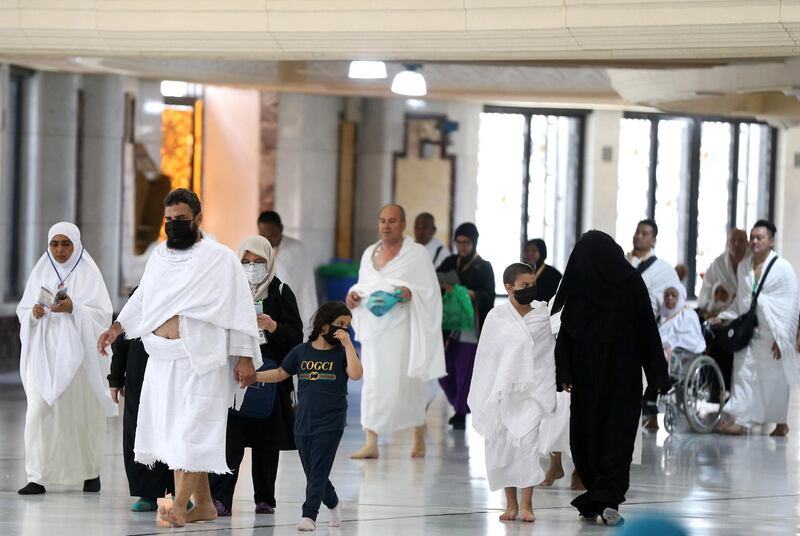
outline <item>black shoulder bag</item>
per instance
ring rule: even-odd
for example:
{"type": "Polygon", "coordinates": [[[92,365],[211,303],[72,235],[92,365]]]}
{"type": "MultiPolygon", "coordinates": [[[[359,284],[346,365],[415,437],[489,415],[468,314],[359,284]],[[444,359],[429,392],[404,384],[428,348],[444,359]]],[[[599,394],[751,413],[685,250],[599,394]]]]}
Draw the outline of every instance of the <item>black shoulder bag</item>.
{"type": "Polygon", "coordinates": [[[731,353],[739,351],[747,347],[753,337],[754,331],[758,324],[756,309],[758,297],[760,294],[768,274],[778,257],[776,256],[770,262],[762,276],[757,289],[752,296],[752,301],[749,310],[726,325],[721,327],[716,331],[720,347],[724,350],[731,353]]]}

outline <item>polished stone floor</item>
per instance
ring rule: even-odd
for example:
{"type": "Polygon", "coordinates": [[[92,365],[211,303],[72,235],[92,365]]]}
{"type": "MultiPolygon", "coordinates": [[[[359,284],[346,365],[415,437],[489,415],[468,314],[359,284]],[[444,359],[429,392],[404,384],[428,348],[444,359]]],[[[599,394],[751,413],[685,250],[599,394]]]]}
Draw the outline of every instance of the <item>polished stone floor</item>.
{"type": "MultiPolygon", "coordinates": [[[[429,414],[429,448],[426,460],[409,460],[410,435],[400,433],[382,446],[381,460],[354,462],[347,458],[361,443],[357,412],[353,409],[331,478],[344,504],[342,528],[328,529],[326,512],[321,513],[317,533],[340,535],[438,535],[611,534],[614,530],[579,521],[569,502],[574,495],[564,478],[552,489],[537,490],[533,496],[537,519],[534,524],[502,523],[497,520],[504,501],[501,493],[491,493],[487,488],[483,463],[483,441],[473,432],[456,432],[445,430],[447,411],[441,395],[432,403],[429,414]]],[[[630,492],[622,513],[631,521],[655,512],[683,525],[691,534],[800,534],[800,410],[794,403],[790,415],[790,438],[776,440],[763,435],[740,437],[653,434],[644,436],[643,464],[632,468],[630,492]]],[[[99,495],[86,496],[78,489],[50,488],[45,496],[19,497],[15,491],[25,483],[23,441],[25,401],[13,374],[0,376],[0,536],[144,535],[168,533],[252,535],[293,535],[303,499],[304,479],[296,453],[283,454],[277,485],[278,510],[275,516],[254,514],[250,478],[241,479],[232,517],[176,529],[159,527],[153,513],[131,513],[121,453],[121,419],[111,420],[102,477],[103,489],[99,495]]],[[[357,409],[358,384],[351,388],[351,407],[357,409]]],[[[792,401],[797,402],[799,393],[793,392],[792,401]]]]}

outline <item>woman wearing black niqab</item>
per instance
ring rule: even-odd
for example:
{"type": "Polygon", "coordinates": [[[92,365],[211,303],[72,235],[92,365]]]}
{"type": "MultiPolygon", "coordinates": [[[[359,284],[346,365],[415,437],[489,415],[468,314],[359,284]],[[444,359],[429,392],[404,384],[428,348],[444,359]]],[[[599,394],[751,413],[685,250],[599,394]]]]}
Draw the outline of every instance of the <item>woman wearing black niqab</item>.
{"type": "Polygon", "coordinates": [[[557,386],[571,393],[570,444],[576,469],[587,491],[571,502],[582,516],[592,518],[600,516],[604,523],[617,524],[622,520],[617,511],[628,489],[630,468],[641,411],[643,367],[649,385],[665,392],[669,387],[669,377],[658,330],[652,312],[649,295],[641,276],[625,259],[623,251],[609,235],[599,231],[589,231],[577,242],[568,263],[552,310],[561,312],[561,326],[555,349],[557,386]]]}

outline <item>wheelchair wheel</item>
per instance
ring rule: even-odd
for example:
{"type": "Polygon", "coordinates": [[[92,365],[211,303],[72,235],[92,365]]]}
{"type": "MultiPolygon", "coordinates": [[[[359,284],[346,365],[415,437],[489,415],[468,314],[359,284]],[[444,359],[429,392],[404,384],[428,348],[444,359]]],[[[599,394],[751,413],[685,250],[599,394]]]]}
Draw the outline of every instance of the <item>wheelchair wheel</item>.
{"type": "Polygon", "coordinates": [[[664,419],[664,425],[666,430],[668,434],[673,434],[677,426],[678,412],[677,407],[672,403],[668,403],[665,408],[664,419]]]}
{"type": "Polygon", "coordinates": [[[713,359],[707,356],[700,356],[689,365],[686,375],[682,383],[683,391],[683,411],[692,430],[697,433],[709,433],[715,429],[721,417],[725,398],[725,385],[721,370],[713,359]]]}

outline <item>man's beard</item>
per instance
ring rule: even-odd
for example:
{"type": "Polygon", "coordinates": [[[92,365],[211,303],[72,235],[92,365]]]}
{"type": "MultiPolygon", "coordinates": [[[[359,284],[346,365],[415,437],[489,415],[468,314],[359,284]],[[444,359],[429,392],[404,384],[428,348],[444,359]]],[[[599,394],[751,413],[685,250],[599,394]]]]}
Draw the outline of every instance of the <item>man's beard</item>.
{"type": "Polygon", "coordinates": [[[167,233],[167,247],[171,249],[182,250],[188,249],[196,243],[198,238],[198,228],[195,222],[191,222],[190,229],[191,232],[186,232],[181,229],[173,233],[167,233]]]}

